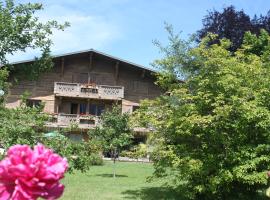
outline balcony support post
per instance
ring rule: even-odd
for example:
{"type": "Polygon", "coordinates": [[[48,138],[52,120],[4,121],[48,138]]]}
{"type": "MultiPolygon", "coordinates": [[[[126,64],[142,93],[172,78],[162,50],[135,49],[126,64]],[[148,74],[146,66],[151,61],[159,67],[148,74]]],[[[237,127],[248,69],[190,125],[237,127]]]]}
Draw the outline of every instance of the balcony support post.
{"type": "Polygon", "coordinates": [[[87,115],[89,115],[89,111],[90,103],[90,99],[87,99],[86,112],[87,115]]]}
{"type": "Polygon", "coordinates": [[[56,109],[56,113],[59,114],[59,109],[62,102],[62,97],[60,97],[59,99],[58,97],[56,109]]]}
{"type": "Polygon", "coordinates": [[[120,61],[116,62],[115,69],[115,83],[116,85],[119,77],[119,62],[120,61]]]}
{"type": "Polygon", "coordinates": [[[80,113],[80,103],[78,103],[77,112],[77,117],[79,117],[80,113]]]}

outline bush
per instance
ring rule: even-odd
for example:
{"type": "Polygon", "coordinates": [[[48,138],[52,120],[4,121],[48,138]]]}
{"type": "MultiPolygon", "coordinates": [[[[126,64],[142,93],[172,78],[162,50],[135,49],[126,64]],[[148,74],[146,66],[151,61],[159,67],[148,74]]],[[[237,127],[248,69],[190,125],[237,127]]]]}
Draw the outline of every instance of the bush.
{"type": "Polygon", "coordinates": [[[142,143],[139,143],[141,144],[135,146],[129,151],[124,151],[120,153],[121,156],[126,157],[137,159],[140,158],[146,158],[148,154],[147,147],[147,145],[142,143]]]}
{"type": "Polygon", "coordinates": [[[104,163],[101,155],[96,153],[92,153],[94,154],[91,154],[89,158],[91,160],[89,161],[91,165],[103,165],[104,163]]]}
{"type": "Polygon", "coordinates": [[[99,165],[103,164],[103,160],[99,154],[100,153],[100,149],[99,144],[95,143],[92,141],[74,142],[67,138],[43,138],[42,137],[41,142],[48,147],[51,148],[57,153],[62,156],[67,158],[69,165],[69,172],[72,172],[74,170],[79,170],[83,172],[87,171],[90,167],[92,165],[99,165]]]}

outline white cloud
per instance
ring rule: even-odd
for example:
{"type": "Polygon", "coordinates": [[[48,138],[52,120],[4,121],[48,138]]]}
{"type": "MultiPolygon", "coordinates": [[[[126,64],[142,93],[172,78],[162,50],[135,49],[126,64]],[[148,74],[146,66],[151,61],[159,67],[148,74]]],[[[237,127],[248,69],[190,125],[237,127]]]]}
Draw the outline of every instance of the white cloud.
{"type": "MultiPolygon", "coordinates": [[[[119,27],[106,21],[99,17],[93,16],[86,16],[73,14],[65,17],[66,21],[70,22],[71,26],[67,28],[64,32],[60,31],[54,31],[52,38],[54,45],[51,50],[59,52],[60,51],[73,50],[95,48],[100,49],[104,48],[112,42],[120,38],[122,33],[119,31],[119,27]]],[[[57,20],[60,21],[62,20],[57,20]]]]}
{"type": "MultiPolygon", "coordinates": [[[[45,10],[37,14],[42,22],[50,20],[56,20],[61,23],[66,21],[70,22],[71,26],[64,31],[57,31],[55,30],[53,35],[51,38],[54,44],[52,47],[52,54],[66,53],[68,52],[88,49],[92,48],[100,50],[106,49],[107,47],[111,45],[123,36],[123,31],[116,21],[104,17],[94,13],[87,13],[77,9],[73,9],[71,5],[67,6],[53,3],[49,5],[45,5],[45,10]]],[[[38,50],[28,50],[24,53],[16,53],[15,55],[9,56],[9,61],[14,61],[32,58],[36,55],[38,55],[38,50]]]]}

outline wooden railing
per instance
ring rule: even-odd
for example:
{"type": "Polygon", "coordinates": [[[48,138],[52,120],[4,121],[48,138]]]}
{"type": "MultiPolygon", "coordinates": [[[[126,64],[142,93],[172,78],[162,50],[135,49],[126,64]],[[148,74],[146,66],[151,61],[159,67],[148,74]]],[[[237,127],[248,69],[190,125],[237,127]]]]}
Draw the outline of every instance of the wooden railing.
{"type": "Polygon", "coordinates": [[[77,83],[56,82],[54,84],[54,94],[57,96],[79,97],[84,98],[90,98],[109,99],[113,99],[111,100],[117,99],[115,100],[124,98],[124,87],[120,86],[99,85],[92,86],[90,85],[85,85],[77,83]]]}
{"type": "MultiPolygon", "coordinates": [[[[47,122],[46,125],[47,127],[54,128],[75,128],[84,129],[86,132],[88,129],[92,129],[94,128],[101,123],[101,120],[99,116],[86,115],[68,114],[62,113],[58,113],[60,114],[56,114],[52,115],[53,119],[51,122],[47,122]]],[[[136,127],[137,128],[133,128],[133,130],[136,134],[137,135],[143,135],[147,134],[152,131],[154,130],[150,128],[136,127]]]]}
{"type": "Polygon", "coordinates": [[[100,119],[98,116],[84,115],[70,114],[60,113],[58,114],[53,116],[54,120],[55,118],[54,122],[50,122],[46,124],[49,126],[54,127],[77,127],[81,129],[87,129],[92,128],[96,126],[100,123],[100,119]]]}

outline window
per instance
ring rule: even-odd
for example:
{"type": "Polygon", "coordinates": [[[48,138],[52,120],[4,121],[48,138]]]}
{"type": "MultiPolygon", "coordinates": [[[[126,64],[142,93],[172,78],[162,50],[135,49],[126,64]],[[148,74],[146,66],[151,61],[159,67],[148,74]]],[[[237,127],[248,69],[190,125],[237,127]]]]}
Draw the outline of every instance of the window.
{"type": "Polygon", "coordinates": [[[37,107],[41,106],[41,100],[29,99],[26,100],[26,105],[29,107],[37,107]]]}
{"type": "Polygon", "coordinates": [[[80,113],[81,115],[85,115],[86,113],[86,106],[88,106],[84,103],[83,103],[81,104],[80,105],[80,113]]]}
{"type": "Polygon", "coordinates": [[[105,106],[104,105],[90,104],[89,107],[89,114],[94,115],[100,116],[104,110],[105,106]]]}
{"type": "Polygon", "coordinates": [[[140,108],[140,106],[133,106],[132,112],[133,112],[140,108]]]}
{"type": "Polygon", "coordinates": [[[77,114],[78,108],[78,104],[76,103],[71,103],[71,109],[70,113],[73,114],[77,114]]]}
{"type": "Polygon", "coordinates": [[[90,104],[89,107],[89,114],[94,115],[96,115],[96,106],[98,106],[94,104],[90,104]]]}
{"type": "Polygon", "coordinates": [[[95,115],[100,116],[104,110],[104,105],[98,105],[97,108],[97,114],[95,115]]]}

